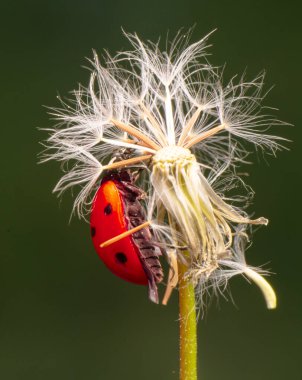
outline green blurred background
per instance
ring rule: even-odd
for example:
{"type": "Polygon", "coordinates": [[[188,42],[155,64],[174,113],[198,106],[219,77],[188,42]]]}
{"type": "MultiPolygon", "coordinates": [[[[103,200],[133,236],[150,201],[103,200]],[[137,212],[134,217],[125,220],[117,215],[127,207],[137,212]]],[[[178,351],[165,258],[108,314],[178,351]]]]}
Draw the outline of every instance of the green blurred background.
{"type": "Polygon", "coordinates": [[[60,201],[50,192],[61,174],[58,164],[37,165],[37,153],[42,149],[38,142],[46,138],[46,133],[38,130],[52,125],[43,106],[57,106],[57,93],[65,96],[80,83],[86,84],[89,76],[85,57],[91,57],[93,47],[101,54],[103,47],[112,52],[129,47],[121,31],[121,27],[128,31],[137,31],[142,38],[157,39],[169,30],[172,37],[181,26],[187,28],[196,23],[192,40],[198,39],[215,28],[219,28],[211,38],[211,62],[221,65],[227,62],[226,77],[246,70],[251,79],[263,68],[267,70],[267,86],[276,85],[266,98],[266,104],[279,108],[278,117],[296,126],[277,128],[277,133],[292,140],[289,151],[280,152],[278,158],[254,156],[254,164],[243,169],[250,172],[249,184],[257,191],[252,209],[257,216],[264,215],[270,219],[269,227],[258,230],[248,256],[249,263],[256,265],[264,264],[277,274],[270,279],[278,294],[280,307],[275,311],[267,311],[259,290],[238,277],[230,282],[234,303],[222,299],[213,301],[204,319],[199,322],[199,354],[200,380],[301,379],[301,318],[302,314],[301,295],[301,144],[301,14],[298,1],[262,1],[156,0],[152,2],[116,0],[112,2],[102,0],[28,1],[1,2],[1,150],[2,156],[1,185],[0,346],[0,378],[4,380],[93,379],[111,380],[116,379],[178,379],[178,349],[177,298],[175,293],[168,307],[152,305],[147,298],[146,289],[123,282],[107,271],[94,252],[86,223],[75,218],[69,223],[72,199],[68,193],[60,201]]]}

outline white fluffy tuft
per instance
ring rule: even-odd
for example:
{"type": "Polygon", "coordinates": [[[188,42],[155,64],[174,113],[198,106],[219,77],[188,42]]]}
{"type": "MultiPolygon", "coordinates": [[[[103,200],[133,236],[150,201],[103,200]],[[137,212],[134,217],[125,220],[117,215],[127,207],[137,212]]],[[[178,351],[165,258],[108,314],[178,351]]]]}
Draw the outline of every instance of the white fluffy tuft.
{"type": "Polygon", "coordinates": [[[251,220],[242,208],[252,192],[236,174],[237,163],[245,163],[247,154],[245,142],[274,153],[281,148],[282,139],[266,132],[271,126],[284,124],[263,112],[262,106],[264,73],[249,82],[244,76],[237,80],[235,76],[227,84],[223,84],[222,75],[219,70],[208,63],[206,51],[208,36],[193,44],[189,44],[187,35],[180,33],[163,52],[158,43],[145,43],[135,34],[125,34],[133,48],[112,56],[106,54],[102,66],[95,52],[91,62],[92,66],[90,81],[87,87],[80,86],[71,101],[61,101],[61,107],[52,109],[50,113],[57,121],[57,125],[51,129],[41,161],[56,160],[62,162],[65,173],[53,191],[60,193],[75,186],[81,188],[74,202],[74,210],[82,217],[89,211],[94,192],[103,169],[118,168],[119,162],[116,158],[121,150],[128,150],[130,161],[120,161],[120,165],[143,166],[151,173],[151,187],[147,180],[143,185],[149,197],[148,218],[154,220],[154,232],[169,245],[176,235],[178,241],[187,245],[191,255],[188,273],[202,293],[212,287],[217,290],[224,286],[229,277],[241,273],[251,278],[269,294],[269,289],[252,271],[245,263],[244,250],[239,249],[238,241],[249,234],[248,224],[268,224],[265,218],[251,220]],[[167,156],[164,161],[156,159],[164,152],[172,152],[175,147],[177,153],[187,151],[192,159],[182,161],[182,153],[176,158],[167,156]],[[165,212],[174,219],[178,228],[165,227],[165,212]],[[246,191],[247,196],[230,196],[239,185],[246,191]]]}

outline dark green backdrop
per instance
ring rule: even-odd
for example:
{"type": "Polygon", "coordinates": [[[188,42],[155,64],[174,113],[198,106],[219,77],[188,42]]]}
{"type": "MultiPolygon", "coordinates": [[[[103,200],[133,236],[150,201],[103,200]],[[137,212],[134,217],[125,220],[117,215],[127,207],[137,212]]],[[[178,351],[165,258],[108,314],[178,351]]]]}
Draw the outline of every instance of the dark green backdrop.
{"type": "Polygon", "coordinates": [[[255,164],[246,168],[250,173],[249,183],[256,191],[254,206],[255,214],[267,216],[270,220],[269,227],[258,230],[247,260],[254,265],[265,264],[277,274],[270,279],[278,294],[280,307],[275,311],[268,312],[258,289],[239,278],[230,282],[235,305],[220,298],[219,307],[214,300],[205,318],[199,324],[199,347],[200,379],[209,380],[266,380],[301,379],[301,313],[301,168],[301,14],[297,1],[154,0],[147,2],[134,0],[96,1],[63,0],[41,1],[17,1],[1,2],[1,178],[0,364],[0,378],[4,380],[49,380],[178,379],[177,299],[175,294],[168,307],[156,306],[148,301],[145,288],[125,283],[111,275],[104,267],[93,250],[87,224],[74,218],[69,224],[72,199],[67,193],[61,202],[50,191],[61,174],[58,164],[37,165],[38,142],[47,136],[36,128],[52,126],[42,105],[55,106],[57,94],[67,95],[80,82],[87,83],[89,72],[82,68],[94,47],[99,53],[105,48],[112,52],[129,47],[121,34],[121,25],[128,31],[136,31],[144,38],[155,39],[169,30],[172,36],[180,27],[196,25],[193,35],[194,41],[217,27],[218,31],[212,36],[211,61],[217,64],[227,63],[226,75],[240,73],[246,68],[251,78],[263,68],[267,69],[267,84],[276,86],[267,97],[267,104],[279,108],[278,117],[296,126],[279,128],[278,133],[292,140],[291,151],[280,153],[277,159],[254,156],[255,164]]]}

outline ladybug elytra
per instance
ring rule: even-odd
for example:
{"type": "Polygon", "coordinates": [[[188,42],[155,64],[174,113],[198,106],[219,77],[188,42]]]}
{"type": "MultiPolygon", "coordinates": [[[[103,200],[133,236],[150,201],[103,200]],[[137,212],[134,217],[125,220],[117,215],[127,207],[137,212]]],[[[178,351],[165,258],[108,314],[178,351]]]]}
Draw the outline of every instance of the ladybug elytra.
{"type": "Polygon", "coordinates": [[[152,231],[146,222],[145,213],[140,201],[144,194],[142,190],[134,184],[135,178],[133,174],[128,170],[124,169],[119,171],[109,171],[107,175],[102,179],[101,184],[93,200],[90,223],[91,227],[91,234],[95,250],[106,266],[116,275],[125,280],[130,282],[149,286],[149,297],[153,302],[158,303],[157,283],[161,282],[163,278],[163,273],[159,258],[161,254],[161,250],[155,240],[152,231]],[[129,235],[121,238],[109,245],[103,246],[103,243],[115,237],[126,233],[134,228],[134,232],[129,235]],[[137,227],[145,224],[146,226],[136,231],[137,227]]]}

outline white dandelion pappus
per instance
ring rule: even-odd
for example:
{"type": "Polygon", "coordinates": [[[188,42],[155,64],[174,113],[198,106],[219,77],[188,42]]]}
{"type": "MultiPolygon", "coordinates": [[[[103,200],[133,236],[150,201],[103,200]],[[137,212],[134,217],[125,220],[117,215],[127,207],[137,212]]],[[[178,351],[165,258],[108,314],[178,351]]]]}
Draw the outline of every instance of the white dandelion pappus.
{"type": "MultiPolygon", "coordinates": [[[[61,108],[52,110],[52,115],[60,122],[51,131],[43,161],[52,159],[72,164],[53,190],[60,193],[75,185],[80,185],[81,189],[74,203],[74,210],[82,217],[88,212],[101,175],[107,169],[127,167],[145,167],[150,175],[150,185],[147,190],[149,200],[148,214],[155,233],[168,242],[177,236],[177,241],[173,245],[184,244],[187,248],[189,256],[177,251],[177,259],[188,265],[187,276],[194,284],[201,300],[204,293],[212,289],[216,292],[235,274],[242,274],[256,283],[263,292],[268,308],[276,307],[276,297],[274,291],[258,270],[247,265],[244,254],[244,241],[249,239],[250,225],[267,225],[266,218],[251,219],[237,203],[244,200],[242,196],[231,199],[226,196],[228,190],[236,187],[236,181],[245,184],[236,174],[237,165],[244,162],[247,155],[244,141],[254,144],[258,148],[267,149],[275,153],[280,147],[281,138],[267,134],[267,129],[273,124],[281,124],[267,115],[262,115],[260,106],[264,74],[259,75],[255,80],[248,82],[242,77],[236,85],[234,78],[224,87],[219,71],[208,63],[205,50],[208,36],[190,45],[187,38],[179,33],[166,51],[161,51],[158,43],[143,43],[136,34],[126,34],[134,50],[119,53],[113,57],[106,55],[106,64],[102,67],[95,53],[90,83],[87,88],[81,87],[74,94],[74,100],[62,104],[61,108]],[[117,161],[112,160],[120,148],[127,148],[132,152],[130,159],[117,161]],[[171,222],[169,227],[163,225],[168,218],[171,222]]],[[[167,249],[169,261],[175,256],[175,250],[167,249]]]]}

